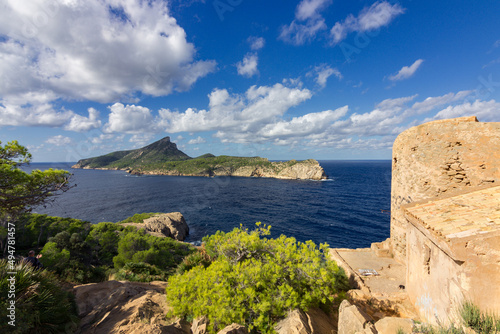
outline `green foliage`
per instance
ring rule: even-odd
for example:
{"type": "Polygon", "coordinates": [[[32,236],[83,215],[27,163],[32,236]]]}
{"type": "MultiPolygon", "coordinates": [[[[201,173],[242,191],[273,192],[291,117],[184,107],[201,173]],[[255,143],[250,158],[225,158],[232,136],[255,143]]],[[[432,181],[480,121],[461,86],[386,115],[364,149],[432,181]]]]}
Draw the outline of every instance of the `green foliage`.
{"type": "Polygon", "coordinates": [[[31,211],[35,207],[39,205],[45,204],[53,200],[54,196],[70,189],[70,173],[66,171],[49,169],[45,171],[35,170],[28,174],[19,168],[30,163],[32,157],[26,148],[22,146],[16,141],[11,141],[3,146],[0,144],[0,221],[6,222],[7,220],[11,220],[22,213],[31,211]]]}
{"type": "Polygon", "coordinates": [[[132,223],[143,223],[144,220],[157,215],[159,215],[162,213],[140,213],[138,214],[134,214],[133,216],[129,217],[124,220],[117,223],[117,224],[132,223]]]}
{"type": "Polygon", "coordinates": [[[483,333],[487,334],[491,333],[500,332],[500,318],[495,317],[494,315],[482,312],[478,307],[469,301],[466,301],[463,305],[460,313],[467,327],[468,327],[479,333],[483,333]]]}
{"type": "Polygon", "coordinates": [[[202,266],[205,268],[211,264],[212,260],[205,250],[201,249],[185,257],[183,261],[179,265],[177,268],[177,273],[182,274],[190,270],[196,266],[202,266]]]}
{"type": "Polygon", "coordinates": [[[55,242],[47,242],[40,253],[43,255],[43,263],[45,267],[50,268],[56,270],[61,270],[65,268],[70,259],[70,252],[66,249],[62,249],[58,248],[58,244],[55,242]]]}
{"type": "Polygon", "coordinates": [[[88,222],[77,219],[69,218],[53,217],[43,214],[26,214],[17,221],[16,228],[17,232],[16,237],[16,246],[20,249],[27,249],[42,246],[48,241],[48,239],[64,231],[70,234],[77,233],[86,235],[91,228],[92,224],[88,222]]]}
{"type": "Polygon", "coordinates": [[[191,270],[171,277],[166,293],[173,315],[184,317],[195,317],[206,315],[209,319],[210,332],[215,333],[220,329],[234,322],[246,325],[250,330],[265,333],[272,333],[277,320],[285,316],[288,310],[299,308],[306,311],[310,307],[331,303],[339,289],[347,285],[347,278],[334,262],[327,259],[327,245],[323,244],[318,247],[311,241],[300,243],[293,238],[282,236],[276,239],[264,238],[269,235],[269,227],[263,226],[250,232],[242,227],[234,229],[231,233],[218,232],[212,236],[204,238],[207,255],[214,260],[207,268],[202,265],[193,266],[191,270]]]}
{"type": "Polygon", "coordinates": [[[118,253],[118,243],[122,234],[122,231],[135,231],[134,227],[125,228],[123,225],[107,222],[103,222],[92,226],[92,228],[86,239],[86,243],[90,246],[92,257],[96,263],[107,265],[113,265],[113,259],[118,253]]]}
{"type": "Polygon", "coordinates": [[[138,263],[128,262],[115,274],[115,279],[118,280],[136,281],[143,282],[149,282],[157,280],[166,280],[168,276],[167,273],[159,269],[155,266],[147,263],[141,262],[138,263]]]}
{"type": "Polygon", "coordinates": [[[471,333],[470,328],[476,333],[481,334],[500,333],[500,319],[494,315],[483,312],[475,305],[469,301],[465,301],[462,305],[459,311],[462,319],[463,326],[457,327],[453,323],[449,328],[441,327],[434,327],[426,325],[422,326],[419,331],[420,333],[433,334],[460,334],[471,333]]]}
{"type": "Polygon", "coordinates": [[[59,333],[74,332],[77,327],[78,318],[76,314],[76,308],[71,294],[65,291],[60,287],[60,283],[52,273],[46,270],[36,270],[28,264],[21,263],[15,266],[14,270],[10,269],[5,260],[0,260],[0,301],[0,328],[9,328],[13,330],[12,333],[59,333]],[[8,278],[15,276],[15,296],[16,318],[16,327],[12,327],[8,326],[7,309],[9,300],[7,297],[10,291],[8,278]],[[15,275],[6,274],[9,272],[15,272],[15,275]]]}
{"type": "Polygon", "coordinates": [[[122,237],[118,243],[118,255],[113,258],[114,266],[118,269],[124,267],[126,263],[131,262],[135,263],[144,262],[155,266],[161,270],[168,272],[173,271],[182,260],[186,256],[193,251],[193,247],[187,244],[180,243],[170,238],[161,238],[145,234],[142,229],[134,233],[129,233],[122,237]]]}

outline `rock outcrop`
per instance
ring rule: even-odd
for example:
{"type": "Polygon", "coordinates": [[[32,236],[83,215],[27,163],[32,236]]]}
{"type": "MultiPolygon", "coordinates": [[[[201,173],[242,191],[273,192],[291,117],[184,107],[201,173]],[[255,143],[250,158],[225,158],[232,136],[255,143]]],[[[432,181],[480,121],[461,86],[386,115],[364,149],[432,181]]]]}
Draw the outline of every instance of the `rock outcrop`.
{"type": "Polygon", "coordinates": [[[138,283],[133,282],[106,281],[108,282],[87,284],[73,287],[79,315],[81,319],[79,333],[86,334],[102,333],[117,334],[162,334],[166,333],[185,334],[189,333],[189,324],[179,321],[173,324],[166,324],[165,317],[168,310],[164,293],[166,286],[165,282],[138,283]]]}
{"type": "Polygon", "coordinates": [[[233,323],[217,333],[220,334],[248,334],[248,330],[243,326],[238,324],[233,323]]]}
{"type": "Polygon", "coordinates": [[[299,310],[295,310],[289,313],[287,317],[279,322],[275,327],[275,331],[279,334],[328,334],[335,333],[336,325],[332,317],[327,315],[321,309],[311,309],[306,312],[299,310]]]}
{"type": "Polygon", "coordinates": [[[162,169],[147,170],[141,169],[130,169],[128,173],[139,175],[159,175],[182,176],[199,176],[203,177],[224,176],[249,177],[261,177],[266,178],[289,179],[314,180],[319,180],[328,179],[324,170],[316,160],[312,159],[301,161],[292,160],[283,162],[269,162],[267,159],[259,158],[264,163],[260,164],[251,164],[237,167],[227,166],[221,166],[215,165],[211,168],[207,170],[200,170],[193,172],[181,172],[175,169],[170,170],[162,169]]]}
{"type": "Polygon", "coordinates": [[[370,317],[356,306],[351,304],[348,300],[344,300],[341,304],[339,310],[338,334],[353,334],[361,332],[362,333],[376,333],[375,329],[371,321],[370,317]]]}
{"type": "Polygon", "coordinates": [[[143,223],[125,223],[121,225],[128,226],[135,226],[140,229],[144,229],[145,232],[154,236],[161,237],[169,237],[179,241],[184,241],[189,233],[189,228],[183,216],[180,212],[173,212],[171,213],[161,214],[144,220],[143,223]]]}

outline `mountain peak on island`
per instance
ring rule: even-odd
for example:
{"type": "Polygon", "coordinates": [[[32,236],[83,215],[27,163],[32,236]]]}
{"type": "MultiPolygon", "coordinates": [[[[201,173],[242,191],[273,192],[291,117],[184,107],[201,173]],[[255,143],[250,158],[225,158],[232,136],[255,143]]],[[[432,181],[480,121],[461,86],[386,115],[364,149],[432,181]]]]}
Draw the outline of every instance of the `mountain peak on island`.
{"type": "Polygon", "coordinates": [[[191,159],[188,155],[178,149],[176,144],[170,141],[170,137],[168,136],[153,143],[138,149],[132,150],[114,152],[101,156],[81,160],[72,168],[108,168],[115,169],[132,168],[140,165],[149,164],[162,163],[168,161],[179,161],[191,159]]]}

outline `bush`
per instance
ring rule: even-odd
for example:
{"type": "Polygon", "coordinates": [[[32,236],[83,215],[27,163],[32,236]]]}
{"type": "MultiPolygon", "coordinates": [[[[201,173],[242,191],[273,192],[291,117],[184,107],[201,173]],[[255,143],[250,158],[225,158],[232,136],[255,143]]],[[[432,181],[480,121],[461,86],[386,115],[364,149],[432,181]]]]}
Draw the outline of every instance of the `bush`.
{"type": "Polygon", "coordinates": [[[21,263],[15,266],[14,271],[9,268],[6,260],[0,260],[0,294],[2,297],[0,300],[0,328],[11,328],[13,333],[55,333],[74,332],[77,327],[78,318],[76,315],[76,307],[71,294],[63,290],[54,274],[46,270],[36,270],[30,264],[21,263]],[[12,276],[6,272],[15,272],[16,327],[7,326],[7,309],[9,285],[8,278],[12,276]]]}
{"type": "Polygon", "coordinates": [[[141,262],[137,263],[129,262],[124,265],[115,275],[115,280],[122,280],[144,282],[149,282],[157,280],[166,280],[168,276],[167,273],[159,269],[155,266],[147,263],[141,262]]]}
{"type": "Polygon", "coordinates": [[[70,252],[65,249],[60,250],[55,242],[46,243],[41,252],[43,256],[41,261],[44,267],[59,271],[63,270],[66,266],[70,258],[70,252]]]}
{"type": "Polygon", "coordinates": [[[500,319],[490,314],[481,312],[479,308],[475,305],[468,301],[465,301],[463,305],[460,313],[462,318],[464,321],[466,326],[470,328],[479,333],[484,333],[486,334],[500,332],[500,319]]]}
{"type": "Polygon", "coordinates": [[[288,311],[297,308],[304,310],[322,304],[331,303],[339,289],[347,285],[347,278],[341,269],[332,261],[326,258],[328,245],[322,244],[319,248],[311,241],[299,243],[293,238],[282,236],[276,239],[261,238],[270,234],[269,227],[259,227],[251,232],[241,227],[229,233],[218,232],[212,236],[204,238],[206,252],[215,260],[207,267],[198,265],[183,273],[173,276],[169,279],[169,287],[166,292],[168,302],[172,308],[171,315],[195,318],[204,315],[209,318],[209,330],[212,334],[234,322],[246,325],[250,330],[265,333],[272,333],[277,320],[285,316],[288,311]]]}
{"type": "Polygon", "coordinates": [[[186,256],[193,252],[193,247],[188,244],[181,243],[170,238],[165,238],[157,237],[145,234],[143,230],[127,234],[120,239],[118,243],[118,255],[113,258],[115,268],[119,269],[123,267],[129,262],[137,263],[142,262],[155,266],[163,271],[172,272],[184,258],[186,256]]]}

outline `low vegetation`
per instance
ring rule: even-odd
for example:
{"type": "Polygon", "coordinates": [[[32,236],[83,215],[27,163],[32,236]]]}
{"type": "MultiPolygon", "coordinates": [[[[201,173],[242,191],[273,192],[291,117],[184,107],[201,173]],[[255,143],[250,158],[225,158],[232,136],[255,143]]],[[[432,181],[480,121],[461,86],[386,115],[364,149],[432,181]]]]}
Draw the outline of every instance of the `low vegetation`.
{"type": "Polygon", "coordinates": [[[78,320],[76,309],[72,294],[66,291],[61,287],[61,283],[58,279],[51,271],[45,270],[36,270],[30,265],[25,264],[21,262],[11,268],[6,260],[0,260],[0,305],[0,328],[6,329],[10,329],[9,333],[72,333],[76,331],[78,320]],[[15,280],[15,327],[7,325],[7,322],[12,320],[6,316],[11,312],[7,309],[10,306],[9,301],[14,299],[7,299],[8,294],[12,292],[9,281],[13,276],[15,280]],[[8,272],[15,272],[15,275],[8,274],[8,272]]]}
{"type": "Polygon", "coordinates": [[[156,214],[156,213],[135,214],[119,223],[105,222],[94,224],[77,219],[54,217],[37,214],[27,214],[21,217],[16,224],[19,238],[16,245],[18,254],[26,254],[31,249],[40,249],[42,256],[41,262],[62,280],[77,284],[103,281],[110,275],[114,273],[129,280],[148,281],[158,279],[165,279],[176,270],[178,265],[183,261],[184,257],[194,252],[194,248],[188,244],[178,242],[169,238],[162,238],[149,235],[133,226],[124,226],[120,223],[137,223],[156,214]],[[151,275],[144,275],[144,265],[150,270],[151,275]]]}
{"type": "Polygon", "coordinates": [[[311,241],[301,243],[292,238],[282,236],[276,239],[268,238],[269,227],[259,227],[252,231],[239,227],[228,233],[220,232],[204,238],[205,249],[198,256],[192,255],[182,263],[180,273],[169,278],[169,287],[166,292],[169,304],[172,308],[171,315],[187,318],[194,318],[205,315],[209,320],[209,330],[212,334],[234,322],[244,324],[251,332],[272,333],[276,322],[285,316],[288,310],[298,308],[304,310],[316,306],[328,306],[341,291],[349,289],[346,275],[334,262],[327,259],[327,245],[323,244],[318,247],[311,241]]]}
{"type": "Polygon", "coordinates": [[[475,305],[471,301],[467,301],[462,304],[459,312],[462,322],[461,324],[452,324],[449,328],[441,327],[434,327],[426,325],[422,325],[416,333],[433,334],[466,334],[470,333],[485,334],[489,334],[500,333],[500,318],[492,314],[483,312],[475,305]]]}

